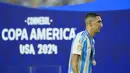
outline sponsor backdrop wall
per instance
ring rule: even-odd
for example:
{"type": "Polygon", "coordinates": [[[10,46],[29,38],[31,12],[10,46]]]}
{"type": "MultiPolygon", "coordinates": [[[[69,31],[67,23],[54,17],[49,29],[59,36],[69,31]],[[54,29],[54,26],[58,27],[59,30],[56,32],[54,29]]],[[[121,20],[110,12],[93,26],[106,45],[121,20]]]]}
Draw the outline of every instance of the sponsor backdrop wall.
{"type": "Polygon", "coordinates": [[[97,65],[93,68],[93,73],[129,73],[130,59],[130,33],[129,35],[130,27],[130,10],[128,9],[120,10],[98,11],[72,11],[48,9],[45,8],[41,9],[29,8],[2,3],[0,3],[0,73],[67,73],[68,68],[68,64],[72,41],[76,34],[80,31],[85,30],[85,27],[84,18],[87,12],[95,12],[100,14],[102,18],[103,23],[103,27],[100,32],[94,37],[96,42],[96,54],[95,56],[97,61],[97,65]]]}

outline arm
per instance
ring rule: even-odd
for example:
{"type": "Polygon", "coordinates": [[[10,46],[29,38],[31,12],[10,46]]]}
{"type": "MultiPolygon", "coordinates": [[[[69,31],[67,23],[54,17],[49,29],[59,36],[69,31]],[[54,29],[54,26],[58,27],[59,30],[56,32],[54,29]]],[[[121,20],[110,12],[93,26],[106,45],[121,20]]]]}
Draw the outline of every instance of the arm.
{"type": "Polygon", "coordinates": [[[76,54],[73,54],[72,57],[72,61],[71,61],[73,73],[79,73],[79,67],[78,69],[79,65],[78,67],[79,59],[80,55],[76,54]]]}
{"type": "Polygon", "coordinates": [[[73,44],[71,48],[72,50],[71,54],[72,54],[71,60],[72,70],[73,72],[71,73],[80,73],[79,66],[79,59],[81,55],[82,51],[82,47],[84,43],[84,37],[80,34],[78,34],[73,42],[73,44]]]}

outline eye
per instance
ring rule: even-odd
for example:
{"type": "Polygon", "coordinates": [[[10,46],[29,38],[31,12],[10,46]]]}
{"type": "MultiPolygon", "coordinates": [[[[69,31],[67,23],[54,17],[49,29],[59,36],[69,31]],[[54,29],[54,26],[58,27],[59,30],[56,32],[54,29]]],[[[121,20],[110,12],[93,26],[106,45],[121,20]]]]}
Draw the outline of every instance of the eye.
{"type": "Polygon", "coordinates": [[[99,20],[98,23],[101,23],[103,21],[99,20]]]}

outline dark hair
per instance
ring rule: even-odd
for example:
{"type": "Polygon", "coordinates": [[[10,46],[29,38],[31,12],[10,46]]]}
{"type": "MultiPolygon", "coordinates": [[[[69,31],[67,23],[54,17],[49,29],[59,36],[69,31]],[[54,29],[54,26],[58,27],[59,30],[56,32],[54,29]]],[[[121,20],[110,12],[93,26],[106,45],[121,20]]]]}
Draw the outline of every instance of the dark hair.
{"type": "Polygon", "coordinates": [[[87,13],[87,16],[86,14],[85,19],[87,19],[88,17],[92,17],[101,16],[96,13],[87,13]]]}

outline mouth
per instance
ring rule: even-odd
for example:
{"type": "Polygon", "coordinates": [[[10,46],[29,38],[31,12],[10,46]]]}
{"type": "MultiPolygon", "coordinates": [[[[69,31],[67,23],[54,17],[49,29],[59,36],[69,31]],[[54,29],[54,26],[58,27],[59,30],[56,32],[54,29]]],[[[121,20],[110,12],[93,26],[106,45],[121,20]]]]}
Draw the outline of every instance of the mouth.
{"type": "Polygon", "coordinates": [[[100,29],[102,28],[98,28],[98,31],[102,30],[100,29]]]}

